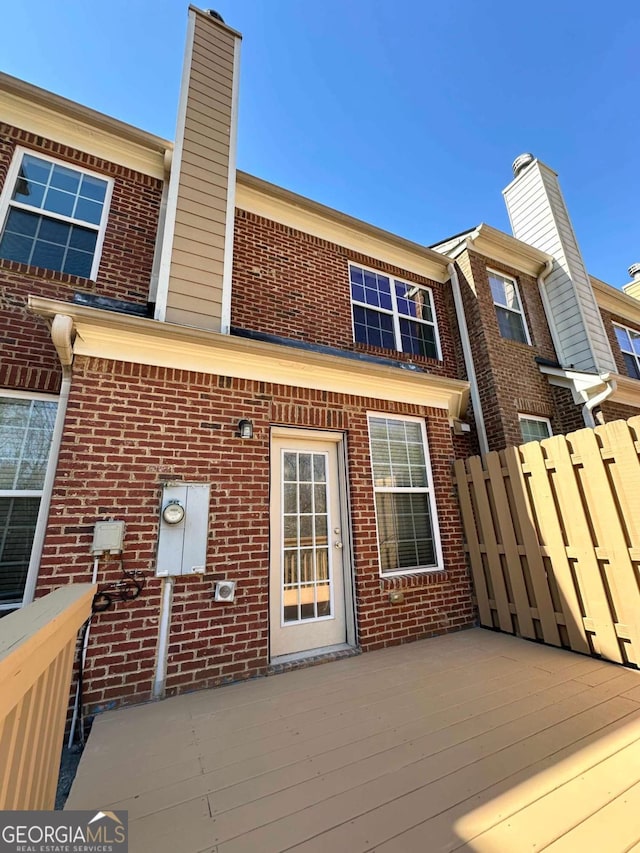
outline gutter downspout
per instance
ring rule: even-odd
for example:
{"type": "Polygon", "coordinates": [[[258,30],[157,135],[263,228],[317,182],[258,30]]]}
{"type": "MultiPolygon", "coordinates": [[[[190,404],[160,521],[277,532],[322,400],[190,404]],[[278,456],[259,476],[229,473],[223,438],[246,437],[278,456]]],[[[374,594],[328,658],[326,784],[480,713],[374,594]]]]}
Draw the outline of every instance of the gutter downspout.
{"type": "Polygon", "coordinates": [[[582,408],[582,414],[586,426],[592,428],[596,428],[596,423],[593,414],[593,409],[604,401],[615,392],[617,385],[616,381],[611,379],[603,378],[609,374],[605,374],[602,378],[606,385],[605,389],[594,397],[587,401],[582,408]]]}
{"type": "Polygon", "coordinates": [[[71,384],[73,353],[72,345],[73,319],[66,315],[56,315],[53,320],[51,331],[51,337],[58,354],[63,373],[59,395],[58,406],[52,436],[49,459],[43,485],[39,511],[35,531],[22,604],[24,606],[31,603],[34,598],[46,531],[54,482],[71,384]]]}
{"type": "Polygon", "coordinates": [[[470,392],[481,454],[487,454],[489,449],[483,413],[479,393],[474,363],[469,341],[468,330],[462,299],[461,290],[456,268],[454,263],[449,263],[447,268],[451,278],[454,302],[461,340],[466,371],[470,386],[470,392]]]}
{"type": "Polygon", "coordinates": [[[562,363],[562,349],[559,336],[553,320],[553,314],[546,289],[546,280],[552,271],[554,261],[551,259],[546,261],[543,269],[537,278],[538,287],[549,330],[556,354],[557,359],[562,363]]]}

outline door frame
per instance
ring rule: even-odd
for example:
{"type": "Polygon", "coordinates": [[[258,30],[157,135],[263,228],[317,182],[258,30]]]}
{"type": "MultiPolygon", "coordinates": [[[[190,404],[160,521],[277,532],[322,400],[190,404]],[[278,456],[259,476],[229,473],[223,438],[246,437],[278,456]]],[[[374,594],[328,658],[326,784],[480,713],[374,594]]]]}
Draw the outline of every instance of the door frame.
{"type": "MultiPolygon", "coordinates": [[[[345,612],[346,645],[356,648],[357,642],[356,602],[353,557],[353,540],[352,533],[346,431],[333,431],[282,425],[273,425],[270,429],[269,454],[269,549],[268,553],[269,579],[271,575],[272,554],[274,535],[271,522],[273,438],[282,438],[301,439],[309,442],[318,441],[330,442],[336,445],[338,472],[338,497],[342,535],[341,540],[343,544],[342,559],[344,576],[343,580],[345,612]]],[[[269,659],[271,662],[271,609],[269,600],[268,614],[269,632],[269,659]]],[[[287,657],[312,657],[315,650],[311,650],[287,657]]]]}

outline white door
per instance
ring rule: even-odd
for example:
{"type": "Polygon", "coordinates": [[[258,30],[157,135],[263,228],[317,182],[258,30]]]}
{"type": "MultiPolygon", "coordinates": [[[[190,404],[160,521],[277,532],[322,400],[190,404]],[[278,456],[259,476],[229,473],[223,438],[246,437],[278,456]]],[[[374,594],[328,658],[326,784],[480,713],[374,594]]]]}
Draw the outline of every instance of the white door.
{"type": "Polygon", "coordinates": [[[338,443],[311,432],[300,438],[300,431],[288,437],[283,429],[272,437],[271,452],[270,648],[271,658],[344,643],[346,636],[343,552],[338,471],[338,443]]]}

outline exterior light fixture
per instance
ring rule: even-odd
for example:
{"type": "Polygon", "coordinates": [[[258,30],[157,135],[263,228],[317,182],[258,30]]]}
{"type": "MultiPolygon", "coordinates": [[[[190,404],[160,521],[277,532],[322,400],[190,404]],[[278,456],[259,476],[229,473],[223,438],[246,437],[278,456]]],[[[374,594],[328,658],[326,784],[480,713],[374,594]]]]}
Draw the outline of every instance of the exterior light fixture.
{"type": "Polygon", "coordinates": [[[184,507],[177,501],[170,501],[164,508],[162,514],[163,519],[167,524],[174,525],[179,523],[184,519],[185,513],[184,507]]]}
{"type": "Polygon", "coordinates": [[[247,439],[252,439],[254,434],[253,427],[253,422],[248,419],[241,419],[238,423],[238,434],[240,438],[247,439]]]}

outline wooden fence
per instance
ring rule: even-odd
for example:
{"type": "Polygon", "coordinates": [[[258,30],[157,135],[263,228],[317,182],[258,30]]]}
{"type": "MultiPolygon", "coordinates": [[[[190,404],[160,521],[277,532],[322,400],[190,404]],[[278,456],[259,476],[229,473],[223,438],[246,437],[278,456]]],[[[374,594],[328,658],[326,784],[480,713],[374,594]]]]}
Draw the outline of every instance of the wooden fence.
{"type": "Polygon", "coordinates": [[[640,666],[640,416],[589,429],[456,462],[455,473],[481,625],[622,663],[640,666]]]}
{"type": "Polygon", "coordinates": [[[0,810],[52,809],[54,805],[75,648],[79,628],[90,614],[95,587],[90,584],[77,584],[63,587],[0,620],[0,810]]]}

